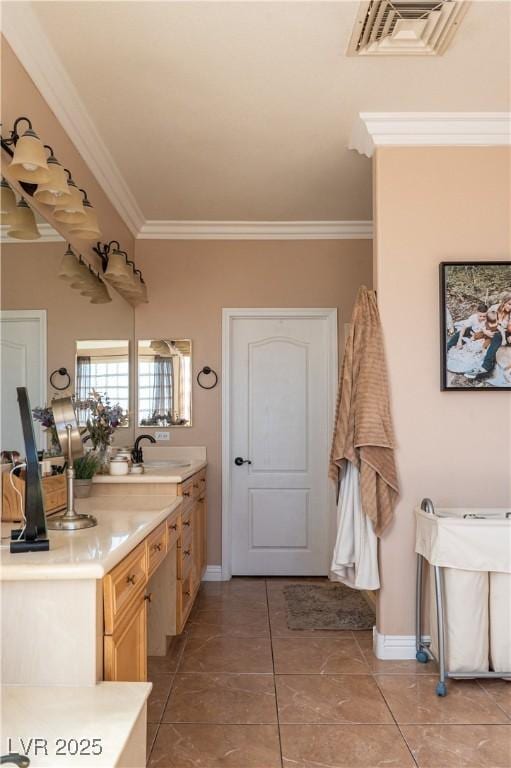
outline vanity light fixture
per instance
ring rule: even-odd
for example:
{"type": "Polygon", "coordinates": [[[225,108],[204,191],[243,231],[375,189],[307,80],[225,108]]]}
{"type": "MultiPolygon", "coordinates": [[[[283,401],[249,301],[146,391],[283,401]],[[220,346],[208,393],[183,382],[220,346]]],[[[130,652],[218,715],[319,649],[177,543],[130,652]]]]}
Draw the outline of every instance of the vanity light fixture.
{"type": "Polygon", "coordinates": [[[31,121],[26,117],[17,117],[8,138],[0,137],[1,147],[12,159],[9,165],[9,176],[18,181],[26,198],[32,197],[39,202],[52,207],[55,220],[67,226],[72,225],[79,229],[75,236],[92,241],[101,236],[96,214],[84,190],[79,190],[70,172],[59,163],[51,146],[43,144],[33,129],[31,121]],[[21,136],[18,127],[22,120],[29,124],[27,129],[21,136]],[[49,150],[49,157],[45,154],[49,150]]]}
{"type": "Polygon", "coordinates": [[[68,169],[64,169],[68,175],[67,186],[70,193],[58,201],[53,210],[53,215],[55,219],[61,223],[68,225],[72,224],[77,225],[85,223],[86,215],[83,204],[82,196],[68,169]]]}
{"type": "Polygon", "coordinates": [[[93,207],[88,199],[86,191],[82,189],[78,190],[83,193],[83,200],[82,204],[85,212],[85,220],[79,223],[73,224],[69,227],[70,233],[74,234],[78,239],[92,241],[97,240],[101,235],[98,223],[97,215],[93,207]]]}
{"type": "Polygon", "coordinates": [[[20,117],[15,120],[9,143],[15,145],[13,157],[8,169],[16,180],[34,184],[46,183],[51,177],[43,144],[33,129],[31,121],[25,117],[20,117]],[[21,136],[18,132],[18,126],[21,121],[27,122],[29,126],[21,136]]]}
{"type": "Polygon", "coordinates": [[[47,145],[43,146],[51,152],[47,160],[49,171],[49,178],[46,182],[38,184],[37,188],[34,193],[34,198],[42,203],[50,206],[54,206],[70,195],[70,191],[65,170],[55,156],[52,148],[47,145]]]}
{"type": "Polygon", "coordinates": [[[104,279],[116,289],[133,307],[141,303],[148,303],[147,287],[143,279],[141,271],[137,269],[134,262],[128,259],[128,254],[122,250],[118,241],[112,241],[103,244],[99,241],[93,249],[101,259],[104,273],[104,279]]]}
{"type": "Polygon", "coordinates": [[[71,288],[76,289],[84,296],[90,299],[91,304],[99,304],[111,302],[111,298],[108,292],[106,286],[101,276],[92,269],[91,265],[84,261],[80,255],[77,259],[69,243],[67,249],[61,261],[58,276],[68,282],[71,288]]]}
{"type": "Polygon", "coordinates": [[[8,224],[12,215],[16,210],[16,198],[14,193],[5,179],[2,176],[0,184],[0,224],[8,224]]]}
{"type": "Polygon", "coordinates": [[[23,197],[21,197],[13,213],[10,213],[7,233],[8,237],[23,240],[32,240],[39,239],[41,236],[39,232],[33,211],[28,205],[23,197]]]}

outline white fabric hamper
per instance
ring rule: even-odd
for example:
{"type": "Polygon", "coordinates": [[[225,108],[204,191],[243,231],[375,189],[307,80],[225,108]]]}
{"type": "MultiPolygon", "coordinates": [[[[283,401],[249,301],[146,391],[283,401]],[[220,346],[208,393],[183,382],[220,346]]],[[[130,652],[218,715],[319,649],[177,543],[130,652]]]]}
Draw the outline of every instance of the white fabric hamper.
{"type": "MultiPolygon", "coordinates": [[[[489,612],[488,608],[489,592],[489,582],[488,573],[449,568],[443,568],[444,613],[446,617],[445,628],[445,656],[447,669],[451,672],[484,672],[489,670],[489,612]]],[[[430,581],[431,586],[430,609],[431,650],[438,659],[437,620],[434,587],[434,576],[431,568],[430,581]]]]}
{"type": "MultiPolygon", "coordinates": [[[[445,509],[435,509],[435,514],[430,514],[421,509],[416,509],[416,552],[424,556],[429,565],[442,566],[444,604],[446,667],[450,674],[486,672],[491,669],[497,672],[509,672],[511,668],[511,519],[506,518],[507,509],[445,509]],[[478,518],[465,516],[478,514],[478,518]]],[[[429,568],[431,651],[438,659],[437,622],[433,568],[429,568]]]]}
{"type": "Polygon", "coordinates": [[[511,574],[496,572],[491,572],[489,580],[489,602],[490,624],[490,656],[492,669],[496,672],[511,672],[511,574]]]}

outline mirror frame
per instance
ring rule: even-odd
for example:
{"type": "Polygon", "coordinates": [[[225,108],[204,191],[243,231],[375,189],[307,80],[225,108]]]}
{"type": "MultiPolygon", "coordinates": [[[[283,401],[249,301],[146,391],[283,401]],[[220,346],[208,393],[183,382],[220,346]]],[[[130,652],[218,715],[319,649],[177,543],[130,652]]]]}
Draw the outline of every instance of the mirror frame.
{"type": "Polygon", "coordinates": [[[193,427],[193,369],[192,365],[193,357],[193,342],[191,338],[178,338],[174,336],[173,339],[177,341],[185,341],[189,342],[190,348],[190,418],[187,424],[149,425],[140,423],[139,402],[139,377],[140,355],[140,342],[158,340],[163,340],[154,337],[150,339],[146,337],[142,338],[135,338],[134,343],[136,346],[136,361],[134,374],[136,386],[135,387],[135,416],[136,420],[134,424],[135,429],[159,430],[178,429],[188,429],[193,427]]]}
{"type": "MultiPolygon", "coordinates": [[[[133,406],[135,400],[134,387],[133,361],[131,352],[132,350],[132,338],[98,339],[80,338],[75,340],[75,354],[74,377],[74,383],[73,387],[75,399],[77,396],[77,361],[78,355],[77,344],[80,342],[93,342],[104,341],[127,342],[128,374],[128,416],[127,423],[119,427],[119,429],[132,429],[136,424],[132,420],[135,412],[133,406]]],[[[83,428],[85,425],[79,423],[78,426],[83,428]]]]}

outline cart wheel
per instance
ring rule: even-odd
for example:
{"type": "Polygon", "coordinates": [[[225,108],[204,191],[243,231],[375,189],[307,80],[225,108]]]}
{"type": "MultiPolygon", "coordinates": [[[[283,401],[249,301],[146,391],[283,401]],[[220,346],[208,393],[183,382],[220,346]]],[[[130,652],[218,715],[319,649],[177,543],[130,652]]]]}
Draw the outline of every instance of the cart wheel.
{"type": "Polygon", "coordinates": [[[429,660],[428,654],[425,651],[421,650],[416,652],[416,660],[420,663],[426,664],[429,660]]]}
{"type": "Polygon", "coordinates": [[[445,682],[438,682],[437,686],[436,687],[436,692],[437,696],[441,697],[445,697],[447,694],[447,687],[445,682]]]}

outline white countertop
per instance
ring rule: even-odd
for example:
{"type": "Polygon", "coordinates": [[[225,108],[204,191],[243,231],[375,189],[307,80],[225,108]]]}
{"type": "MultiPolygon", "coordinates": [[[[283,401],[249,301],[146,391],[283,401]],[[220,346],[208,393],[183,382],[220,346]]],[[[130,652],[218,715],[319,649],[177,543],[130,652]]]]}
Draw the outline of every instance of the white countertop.
{"type": "Polygon", "coordinates": [[[98,526],[73,532],[49,531],[50,551],[10,554],[8,539],[2,538],[10,535],[10,529],[20,524],[6,523],[1,524],[2,544],[0,551],[0,581],[92,579],[100,579],[119,562],[162,521],[182,503],[181,497],[133,495],[135,496],[116,495],[76,500],[76,511],[92,514],[98,519],[98,526]]]}
{"type": "Polygon", "coordinates": [[[22,752],[21,738],[26,746],[35,738],[47,740],[47,756],[40,750],[40,755],[35,756],[33,740],[29,755],[31,768],[66,766],[93,766],[97,768],[111,768],[117,765],[138,717],[143,708],[152,687],[151,683],[104,682],[88,687],[2,686],[1,692],[2,710],[1,755],[9,754],[9,745],[13,752],[22,752]],[[101,754],[72,756],[74,745],[71,740],[78,740],[79,745],[81,740],[100,740],[89,751],[102,749],[101,754]],[[67,750],[62,754],[57,754],[58,748],[67,750]]]}
{"type": "Polygon", "coordinates": [[[143,474],[113,475],[96,475],[93,479],[93,484],[119,484],[123,483],[136,484],[143,484],[152,483],[161,484],[170,483],[177,484],[181,483],[205,467],[208,462],[204,459],[190,459],[190,463],[186,466],[182,467],[177,467],[163,466],[166,464],[165,459],[159,460],[152,459],[146,466],[143,474]],[[161,466],[151,466],[152,462],[163,465],[161,466]]]}

